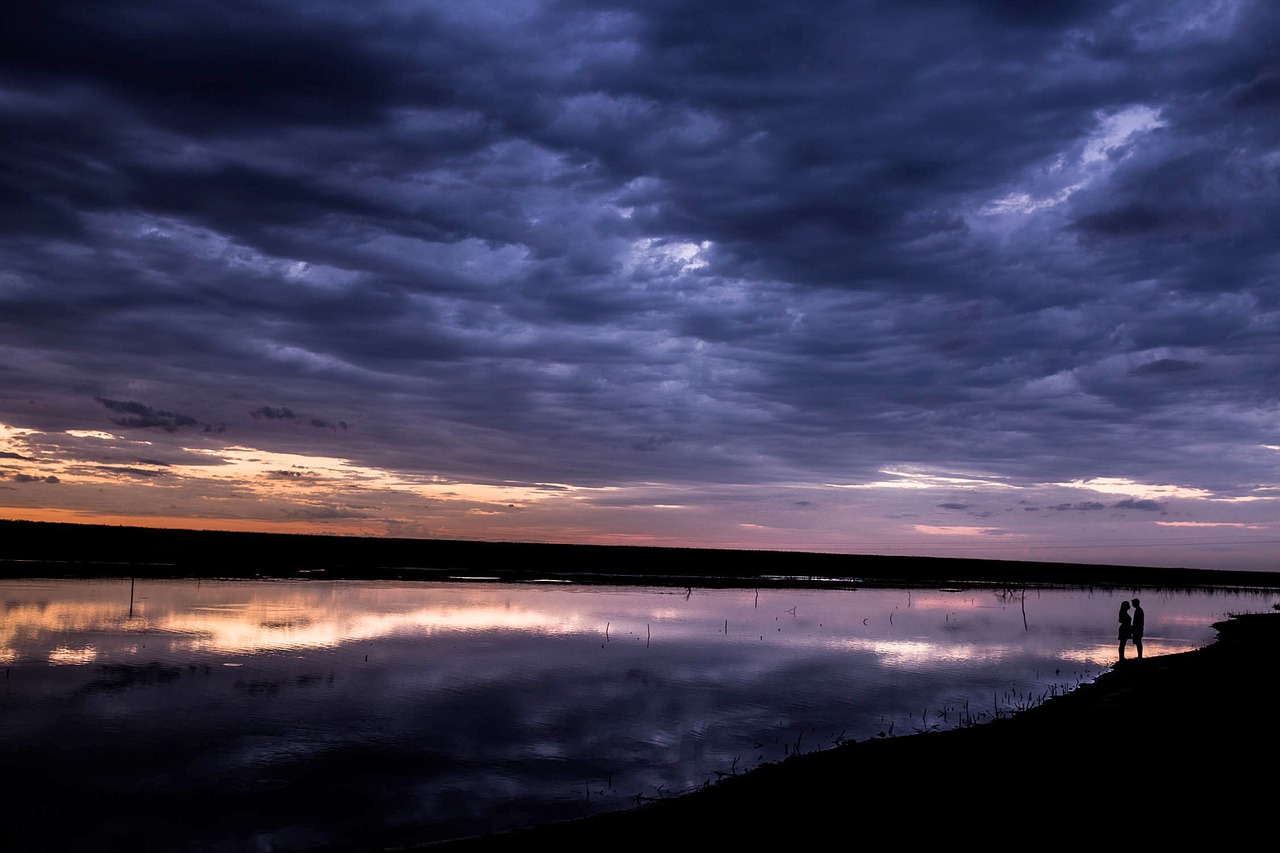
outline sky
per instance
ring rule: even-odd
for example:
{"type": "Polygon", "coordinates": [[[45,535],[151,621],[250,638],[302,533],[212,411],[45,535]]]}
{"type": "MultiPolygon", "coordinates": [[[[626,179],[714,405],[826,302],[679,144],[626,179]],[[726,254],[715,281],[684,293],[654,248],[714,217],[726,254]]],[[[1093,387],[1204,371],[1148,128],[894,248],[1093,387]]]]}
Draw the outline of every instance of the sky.
{"type": "Polygon", "coordinates": [[[0,35],[0,518],[401,537],[630,544],[1276,570],[1280,558],[1280,4],[1242,0],[1027,3],[1011,0],[749,3],[665,0],[369,0],[44,2],[10,8],[0,35]]]}

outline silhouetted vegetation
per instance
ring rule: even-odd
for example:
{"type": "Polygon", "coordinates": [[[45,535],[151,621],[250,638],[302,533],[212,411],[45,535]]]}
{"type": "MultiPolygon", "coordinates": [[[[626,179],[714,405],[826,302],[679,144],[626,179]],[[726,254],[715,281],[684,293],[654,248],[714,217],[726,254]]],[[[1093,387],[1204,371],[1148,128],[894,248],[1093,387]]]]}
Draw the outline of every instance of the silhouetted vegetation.
{"type": "Polygon", "coordinates": [[[995,585],[1002,588],[1035,585],[1194,588],[1280,588],[1280,573],[1039,562],[741,550],[554,544],[206,531],[0,520],[0,572],[7,576],[104,576],[399,579],[435,580],[476,573],[503,580],[564,579],[595,583],[631,583],[710,586],[814,586],[818,587],[995,585]]]}

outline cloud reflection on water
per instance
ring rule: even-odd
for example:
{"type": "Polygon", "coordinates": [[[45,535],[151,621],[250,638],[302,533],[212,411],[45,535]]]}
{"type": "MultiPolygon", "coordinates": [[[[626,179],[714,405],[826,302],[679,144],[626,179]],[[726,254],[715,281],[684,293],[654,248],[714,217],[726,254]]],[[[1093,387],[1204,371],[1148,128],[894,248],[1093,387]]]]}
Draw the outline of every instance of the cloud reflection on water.
{"type": "MultiPolygon", "coordinates": [[[[1121,593],[1069,590],[991,591],[853,590],[675,590],[668,588],[425,583],[146,581],[110,581],[1,581],[0,659],[13,671],[0,696],[8,728],[0,736],[0,756],[12,766],[38,760],[31,744],[51,744],[82,762],[81,771],[112,798],[150,792],[145,779],[177,775],[190,794],[239,808],[245,822],[209,832],[264,834],[285,848],[293,837],[279,821],[289,802],[360,801],[368,823],[353,828],[311,806],[307,838],[405,825],[447,833],[502,828],[492,821],[562,818],[685,790],[726,773],[850,739],[960,724],[962,712],[1014,707],[1089,679],[1114,660],[1114,615],[1121,593]],[[239,801],[243,791],[253,791],[252,808],[239,801]],[[143,754],[149,769],[130,771],[143,754]]],[[[1148,654],[1189,648],[1212,640],[1212,622],[1230,610],[1269,608],[1268,597],[1162,594],[1142,593],[1148,614],[1148,654]]],[[[31,782],[55,791],[67,782],[52,770],[31,782]]]]}

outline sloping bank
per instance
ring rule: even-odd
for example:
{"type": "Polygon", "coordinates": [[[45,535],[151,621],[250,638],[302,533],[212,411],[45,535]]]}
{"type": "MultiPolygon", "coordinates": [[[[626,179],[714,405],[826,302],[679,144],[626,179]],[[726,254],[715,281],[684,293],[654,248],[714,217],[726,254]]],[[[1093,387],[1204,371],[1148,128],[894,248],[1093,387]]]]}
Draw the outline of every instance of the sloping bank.
{"type": "Polygon", "coordinates": [[[1174,849],[1273,842],[1277,829],[1277,728],[1280,718],[1280,614],[1250,614],[1217,623],[1218,640],[1202,650],[1123,663],[1091,683],[1016,716],[968,728],[865,741],[768,765],[689,795],[624,812],[420,848],[461,852],[535,849],[592,851],[689,849],[709,850],[818,849],[895,845],[998,845],[999,849],[1147,848],[1164,843],[1174,849]]]}

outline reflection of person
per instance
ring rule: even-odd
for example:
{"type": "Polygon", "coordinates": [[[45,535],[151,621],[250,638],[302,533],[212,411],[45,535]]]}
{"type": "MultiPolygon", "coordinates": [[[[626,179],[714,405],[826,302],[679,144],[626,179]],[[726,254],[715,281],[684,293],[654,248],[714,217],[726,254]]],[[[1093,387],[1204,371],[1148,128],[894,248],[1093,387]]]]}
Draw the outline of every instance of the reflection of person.
{"type": "Polygon", "coordinates": [[[1143,647],[1142,642],[1145,624],[1145,615],[1138,598],[1133,598],[1132,603],[1131,636],[1138,658],[1143,658],[1143,647]]]}
{"type": "Polygon", "coordinates": [[[1122,601],[1118,615],[1119,625],[1118,637],[1119,643],[1119,658],[1124,661],[1126,644],[1132,634],[1132,621],[1129,613],[1130,605],[1129,601],[1122,601]]]}

